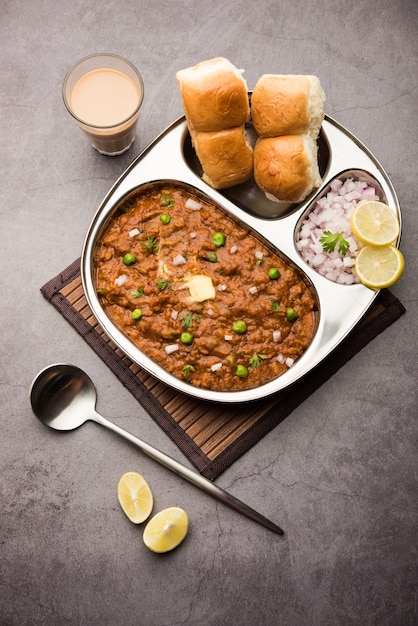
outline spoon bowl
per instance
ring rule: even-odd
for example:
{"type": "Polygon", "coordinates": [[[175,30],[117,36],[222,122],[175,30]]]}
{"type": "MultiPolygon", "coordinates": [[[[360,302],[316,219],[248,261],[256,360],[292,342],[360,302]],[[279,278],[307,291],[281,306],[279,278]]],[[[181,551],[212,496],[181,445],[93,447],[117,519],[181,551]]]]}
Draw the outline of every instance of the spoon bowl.
{"type": "Polygon", "coordinates": [[[73,365],[55,364],[46,368],[39,373],[32,385],[30,395],[30,400],[34,414],[46,425],[56,430],[73,430],[82,425],[94,415],[97,397],[94,384],[85,372],[73,365]]]}
{"type": "Polygon", "coordinates": [[[148,456],[194,485],[220,501],[279,535],[283,535],[283,530],[278,526],[253,509],[196,472],[192,470],[118,426],[98,413],[95,408],[97,399],[96,389],[92,381],[84,371],[74,365],[62,364],[55,364],[47,367],[39,372],[32,384],[30,391],[30,402],[35,416],[44,424],[56,430],[67,431],[74,430],[89,420],[96,422],[121,436],[133,444],[148,456]]]}

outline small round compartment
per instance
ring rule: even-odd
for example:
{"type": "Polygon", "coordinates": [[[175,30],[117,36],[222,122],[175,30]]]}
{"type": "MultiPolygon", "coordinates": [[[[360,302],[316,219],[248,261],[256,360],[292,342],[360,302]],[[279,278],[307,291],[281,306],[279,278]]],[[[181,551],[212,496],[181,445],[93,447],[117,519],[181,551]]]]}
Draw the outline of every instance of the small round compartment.
{"type": "Polygon", "coordinates": [[[379,200],[383,202],[387,202],[386,196],[379,182],[369,173],[363,170],[352,170],[342,172],[334,177],[314,199],[300,217],[295,230],[295,246],[303,261],[321,275],[333,282],[345,285],[351,285],[359,282],[354,270],[355,258],[357,251],[361,245],[352,234],[349,221],[352,212],[359,202],[367,200],[379,200]],[[333,250],[327,250],[320,239],[325,236],[325,232],[331,232],[335,237],[329,236],[333,250]],[[348,243],[348,249],[344,251],[348,243]]]}

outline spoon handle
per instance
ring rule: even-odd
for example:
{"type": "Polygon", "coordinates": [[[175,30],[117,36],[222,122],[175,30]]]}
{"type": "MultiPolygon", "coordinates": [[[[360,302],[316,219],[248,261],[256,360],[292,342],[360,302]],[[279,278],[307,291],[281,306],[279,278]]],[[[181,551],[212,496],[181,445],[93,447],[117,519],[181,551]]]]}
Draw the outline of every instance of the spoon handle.
{"type": "Polygon", "coordinates": [[[93,420],[125,438],[140,449],[143,453],[210,495],[256,522],[280,535],[284,534],[283,530],[273,522],[215,484],[201,475],[178,462],[176,460],[148,444],[97,413],[95,413],[93,420]]]}

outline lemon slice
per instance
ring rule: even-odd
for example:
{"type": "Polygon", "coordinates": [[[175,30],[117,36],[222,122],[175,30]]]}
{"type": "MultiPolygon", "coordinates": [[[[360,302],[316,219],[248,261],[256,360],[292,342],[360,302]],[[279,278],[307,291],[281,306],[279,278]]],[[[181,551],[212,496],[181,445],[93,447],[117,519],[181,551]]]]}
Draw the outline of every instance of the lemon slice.
{"type": "Polygon", "coordinates": [[[355,270],[361,282],[370,288],[377,289],[388,287],[392,285],[399,279],[403,272],[404,268],[404,258],[402,254],[396,247],[387,245],[388,246],[366,246],[360,249],[355,261],[355,270]]]}
{"type": "Polygon", "coordinates": [[[350,224],[353,234],[362,242],[369,245],[381,246],[392,244],[399,235],[400,229],[398,218],[390,207],[382,202],[374,201],[366,201],[357,205],[352,214],[350,220],[350,224]]]}
{"type": "Polygon", "coordinates": [[[153,496],[150,488],[146,481],[140,474],[133,472],[127,472],[120,478],[117,489],[118,499],[122,509],[132,523],[139,524],[145,521],[151,513],[153,506],[153,496]]]}
{"type": "Polygon", "coordinates": [[[145,527],[143,535],[143,540],[147,548],[156,553],[163,553],[175,549],[184,539],[188,530],[188,515],[184,510],[178,507],[170,507],[159,512],[149,521],[145,527]]]}

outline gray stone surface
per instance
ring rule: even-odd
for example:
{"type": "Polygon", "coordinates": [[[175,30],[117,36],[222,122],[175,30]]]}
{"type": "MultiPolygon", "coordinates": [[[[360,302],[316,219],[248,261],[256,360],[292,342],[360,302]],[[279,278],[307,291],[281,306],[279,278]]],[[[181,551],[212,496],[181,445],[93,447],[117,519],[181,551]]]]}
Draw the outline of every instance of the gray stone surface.
{"type": "Polygon", "coordinates": [[[0,621],[1,625],[194,626],[309,626],[362,625],[408,626],[417,623],[416,513],[417,318],[418,4],[413,0],[337,0],[258,2],[100,0],[2,0],[0,17],[1,257],[0,317],[2,321],[0,477],[0,621]],[[28,388],[37,371],[52,362],[68,360],[86,369],[98,385],[98,410],[185,463],[181,453],[84,342],[42,297],[38,289],[79,255],[92,215],[109,189],[133,158],[183,111],[174,75],[178,69],[219,54],[245,69],[250,90],[262,73],[313,73],[319,75],[327,96],[326,112],[346,126],[374,152],[393,181],[403,212],[402,249],[406,258],[406,273],[391,290],[407,306],[407,314],[370,344],[270,434],[218,478],[216,482],[281,524],[287,533],[281,539],[197,491],[94,423],[63,437],[47,430],[33,418],[28,401],[28,388]],[[61,98],[61,83],[68,68],[81,57],[97,51],[115,52],[130,59],[143,72],[145,98],[136,141],[129,153],[114,159],[95,153],[65,110],[61,98]],[[129,470],[142,472],[154,490],[157,510],[176,503],[189,511],[190,534],[181,548],[166,556],[152,555],[142,544],[141,529],[130,524],[118,507],[115,488],[121,474],[129,470]]]}

